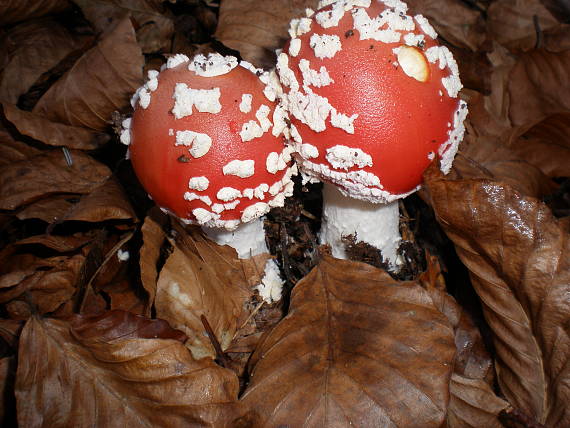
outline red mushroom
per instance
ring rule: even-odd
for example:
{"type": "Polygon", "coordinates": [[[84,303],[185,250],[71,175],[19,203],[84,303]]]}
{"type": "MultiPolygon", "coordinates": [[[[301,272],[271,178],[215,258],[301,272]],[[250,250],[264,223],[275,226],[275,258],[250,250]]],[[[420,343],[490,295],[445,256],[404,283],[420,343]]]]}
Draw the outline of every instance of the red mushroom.
{"type": "Polygon", "coordinates": [[[436,42],[437,34],[424,17],[407,15],[407,5],[399,0],[345,0],[321,2],[322,8],[316,12],[309,10],[306,17],[292,22],[290,28],[291,40],[278,58],[277,70],[284,90],[283,103],[292,118],[291,135],[295,142],[299,167],[306,179],[324,181],[323,223],[320,236],[322,242],[330,244],[335,257],[346,258],[342,237],[350,234],[380,250],[395,271],[399,264],[397,249],[400,242],[397,200],[415,191],[421,183],[423,172],[436,155],[440,157],[442,171],[448,172],[464,132],[463,121],[467,113],[466,104],[457,98],[461,86],[457,65],[450,51],[436,42]]]}
{"type": "MultiPolygon", "coordinates": [[[[161,72],[149,71],[149,80],[133,97],[135,109],[132,119],[123,124],[126,128],[120,139],[129,145],[130,159],[139,180],[157,205],[187,222],[200,225],[208,236],[221,244],[228,244],[235,248],[240,258],[247,258],[267,251],[262,218],[272,207],[283,206],[285,197],[292,195],[293,183],[290,177],[296,173],[296,168],[291,162],[291,148],[284,145],[284,132],[288,135],[285,111],[274,103],[279,89],[277,78],[233,57],[211,54],[207,57],[199,55],[190,61],[184,54],[171,57],[161,72]]],[[[271,259],[266,266],[266,275],[259,288],[260,294],[268,301],[279,299],[281,282],[275,262],[271,259]]]]}

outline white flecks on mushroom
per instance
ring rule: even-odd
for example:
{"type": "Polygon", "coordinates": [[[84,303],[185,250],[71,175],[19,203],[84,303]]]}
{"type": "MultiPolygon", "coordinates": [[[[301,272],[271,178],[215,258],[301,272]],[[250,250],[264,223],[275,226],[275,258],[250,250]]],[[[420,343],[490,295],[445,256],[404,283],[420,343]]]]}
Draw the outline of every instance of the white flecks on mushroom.
{"type": "Polygon", "coordinates": [[[399,42],[401,37],[400,31],[412,31],[416,28],[413,20],[408,16],[404,14],[405,10],[401,9],[386,9],[377,17],[373,19],[368,15],[365,9],[359,8],[352,11],[354,27],[360,33],[360,40],[371,39],[387,43],[392,43],[399,42]],[[387,24],[388,28],[382,30],[387,24]]]}
{"type": "Polygon", "coordinates": [[[209,206],[212,205],[211,197],[199,195],[195,193],[191,192],[185,192],[184,195],[184,199],[190,202],[195,200],[199,200],[205,204],[209,206]]]}
{"type": "Polygon", "coordinates": [[[254,65],[249,62],[243,60],[238,64],[242,67],[259,76],[263,74],[264,72],[264,70],[260,68],[256,68],[254,65]]]}
{"type": "Polygon", "coordinates": [[[232,202],[224,204],[224,209],[227,210],[232,210],[236,208],[239,203],[242,202],[238,199],[237,199],[232,202]]]}
{"type": "Polygon", "coordinates": [[[253,97],[252,94],[242,94],[241,103],[240,101],[239,108],[242,113],[248,113],[251,111],[252,105],[251,107],[253,97]]]}
{"type": "Polygon", "coordinates": [[[268,204],[263,202],[258,202],[251,205],[244,209],[241,218],[242,222],[249,222],[254,219],[262,216],[269,212],[270,208],[268,204]]]}
{"type": "Polygon", "coordinates": [[[282,132],[287,139],[290,135],[286,119],[288,119],[288,115],[286,110],[280,105],[276,105],[273,114],[273,122],[272,135],[277,138],[282,132]]]}
{"type": "Polygon", "coordinates": [[[314,50],[316,58],[332,58],[342,49],[342,45],[339,36],[335,35],[329,35],[325,34],[321,35],[314,33],[310,39],[309,46],[314,50]]]}
{"type": "Polygon", "coordinates": [[[302,18],[298,19],[292,19],[290,22],[289,29],[288,31],[291,38],[295,38],[306,33],[310,31],[311,27],[311,19],[307,18],[302,18]]]}
{"type": "Polygon", "coordinates": [[[405,13],[407,11],[408,7],[406,3],[401,0],[382,0],[385,5],[389,8],[397,9],[405,13]]]}
{"type": "Polygon", "coordinates": [[[424,16],[420,14],[414,16],[414,19],[420,27],[421,31],[430,37],[435,40],[438,36],[438,35],[434,28],[424,16]]]}
{"type": "Polygon", "coordinates": [[[301,46],[301,40],[298,38],[294,38],[290,41],[288,53],[292,56],[295,57],[299,54],[301,46]]]}
{"type": "Polygon", "coordinates": [[[209,186],[209,181],[207,177],[203,176],[196,176],[198,177],[194,177],[190,178],[188,187],[193,190],[202,191],[207,190],[209,186]]]}
{"type": "Polygon", "coordinates": [[[292,69],[289,68],[289,57],[284,53],[282,53],[278,56],[277,61],[276,68],[279,74],[280,83],[292,89],[290,91],[297,91],[299,88],[299,84],[296,78],[295,74],[292,69]]]}
{"type": "Polygon", "coordinates": [[[309,8],[305,8],[305,15],[307,18],[311,18],[314,15],[315,11],[313,9],[309,8]]]}
{"type": "Polygon", "coordinates": [[[221,214],[225,209],[224,205],[219,203],[216,203],[211,206],[212,211],[217,214],[221,214]]]}
{"type": "Polygon", "coordinates": [[[371,0],[346,0],[338,1],[333,1],[319,2],[319,10],[332,3],[332,8],[326,11],[321,11],[316,14],[315,19],[319,25],[325,28],[336,27],[344,15],[345,12],[355,7],[369,7],[371,3],[371,0]]]}
{"type": "Polygon", "coordinates": [[[263,92],[265,96],[269,101],[274,102],[276,99],[281,97],[283,93],[283,90],[280,83],[279,77],[277,74],[276,70],[271,70],[271,71],[263,73],[259,78],[265,85],[263,92]]]}
{"type": "Polygon", "coordinates": [[[210,136],[204,133],[200,133],[188,130],[183,131],[176,131],[176,141],[175,145],[182,145],[190,147],[189,152],[194,158],[198,158],[203,156],[208,153],[212,144],[212,140],[210,136]]]}
{"type": "Polygon", "coordinates": [[[303,83],[304,86],[310,86],[320,87],[327,86],[335,82],[330,76],[325,66],[321,66],[319,71],[314,70],[310,68],[310,62],[306,59],[301,59],[299,63],[299,68],[302,73],[303,83]]]}
{"type": "Polygon", "coordinates": [[[265,132],[266,132],[271,128],[272,124],[268,117],[271,111],[269,107],[263,103],[256,112],[255,115],[264,133],[265,132]]]}
{"type": "Polygon", "coordinates": [[[439,147],[438,152],[440,159],[440,168],[443,173],[446,174],[450,171],[453,160],[458,150],[459,143],[462,141],[465,130],[464,121],[468,113],[467,103],[460,99],[458,109],[454,112],[453,123],[453,128],[448,133],[449,137],[447,141],[439,147]]]}
{"type": "Polygon", "coordinates": [[[298,130],[294,124],[291,124],[290,126],[290,130],[291,138],[297,143],[302,143],[303,141],[301,136],[298,130]]]}
{"type": "Polygon", "coordinates": [[[283,185],[280,181],[274,183],[270,186],[268,191],[271,196],[273,196],[277,195],[280,191],[282,189],[283,185]]]}
{"type": "Polygon", "coordinates": [[[182,54],[176,54],[176,55],[169,57],[166,64],[166,68],[169,69],[176,67],[181,64],[185,63],[189,61],[189,59],[186,55],[182,54]]]}
{"type": "Polygon", "coordinates": [[[250,188],[247,188],[243,190],[243,196],[251,200],[254,196],[254,189],[250,188]]]}
{"type": "Polygon", "coordinates": [[[174,136],[174,132],[173,128],[170,128],[168,131],[168,135],[170,136],[174,136]]]}
{"type": "Polygon", "coordinates": [[[158,88],[158,78],[159,72],[156,70],[149,70],[147,74],[148,78],[148,80],[145,85],[149,91],[153,92],[154,91],[158,88]]]}
{"type": "Polygon", "coordinates": [[[285,194],[283,193],[278,193],[275,197],[268,202],[268,203],[271,208],[278,207],[283,207],[285,203],[285,194]]]}
{"type": "Polygon", "coordinates": [[[246,142],[262,136],[264,132],[260,125],[254,120],[251,120],[243,124],[242,129],[239,134],[243,142],[246,142]]]}
{"type": "Polygon", "coordinates": [[[331,111],[330,121],[332,126],[342,129],[346,132],[350,134],[354,134],[354,121],[358,118],[359,114],[355,114],[348,116],[342,113],[337,112],[336,108],[332,108],[331,111]]]}
{"type": "Polygon", "coordinates": [[[316,158],[319,156],[319,152],[317,147],[311,144],[307,143],[302,143],[299,148],[299,152],[302,157],[306,159],[316,158]]]}
{"type": "Polygon", "coordinates": [[[335,145],[327,149],[326,159],[334,168],[347,170],[355,166],[359,168],[369,167],[373,165],[372,157],[359,148],[353,148],[342,145],[335,145]]]}
{"type": "Polygon", "coordinates": [[[263,200],[265,197],[265,193],[267,193],[269,189],[269,185],[266,183],[261,183],[261,184],[257,186],[254,190],[254,197],[258,199],[263,200]]]}
{"type": "Polygon", "coordinates": [[[198,112],[219,113],[222,107],[220,103],[220,88],[206,89],[196,89],[190,88],[184,83],[177,83],[175,86],[175,90],[173,96],[175,103],[172,112],[175,115],[176,119],[180,119],[186,116],[192,115],[193,106],[198,112]]]}
{"type": "Polygon", "coordinates": [[[254,160],[233,160],[223,166],[223,175],[232,175],[237,176],[241,178],[245,178],[253,176],[255,172],[255,164],[254,160]]]}
{"type": "Polygon", "coordinates": [[[203,208],[196,208],[192,210],[192,213],[196,219],[197,222],[202,225],[210,221],[213,217],[212,213],[209,211],[203,208]]]}
{"type": "Polygon", "coordinates": [[[151,99],[151,95],[147,88],[143,87],[137,91],[138,93],[139,105],[144,109],[145,109],[149,106],[151,99]]]}
{"type": "Polygon", "coordinates": [[[272,174],[276,174],[277,173],[279,169],[278,168],[279,154],[276,152],[270,152],[266,159],[266,168],[268,172],[272,174]]]}
{"type": "Polygon", "coordinates": [[[217,193],[217,198],[222,201],[227,202],[231,201],[242,196],[242,193],[237,189],[230,187],[222,187],[217,193]]]}
{"type": "Polygon", "coordinates": [[[228,73],[238,65],[238,62],[236,58],[232,56],[223,56],[218,53],[211,53],[207,56],[200,54],[195,56],[188,66],[188,70],[192,71],[199,76],[208,77],[220,76],[228,73]]]}
{"type": "Polygon", "coordinates": [[[432,161],[433,160],[435,159],[435,152],[431,151],[430,151],[427,156],[428,160],[432,161]]]}
{"type": "Polygon", "coordinates": [[[292,92],[288,94],[288,98],[289,112],[296,118],[316,132],[323,132],[326,128],[326,120],[332,107],[329,103],[327,98],[318,95],[312,92],[309,88],[305,88],[308,94],[303,94],[298,91],[292,92]]]}
{"type": "Polygon", "coordinates": [[[404,35],[404,41],[406,45],[410,46],[421,47],[423,46],[425,42],[425,38],[423,34],[408,33],[404,35]]]}
{"type": "Polygon", "coordinates": [[[122,121],[121,125],[122,129],[120,135],[120,142],[128,146],[130,144],[131,138],[131,125],[132,121],[131,118],[127,118],[122,121]]]}
{"type": "Polygon", "coordinates": [[[429,77],[429,67],[428,62],[425,56],[418,48],[405,45],[393,49],[393,50],[397,57],[398,62],[401,68],[407,76],[411,77],[421,82],[426,82],[429,77]]]}

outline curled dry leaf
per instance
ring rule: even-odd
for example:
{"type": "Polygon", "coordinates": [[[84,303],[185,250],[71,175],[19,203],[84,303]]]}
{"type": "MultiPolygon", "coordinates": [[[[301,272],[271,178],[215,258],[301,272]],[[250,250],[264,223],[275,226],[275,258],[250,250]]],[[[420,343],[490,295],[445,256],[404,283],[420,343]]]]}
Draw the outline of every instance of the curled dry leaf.
{"type": "Polygon", "coordinates": [[[459,256],[470,272],[472,283],[482,301],[485,317],[494,335],[497,376],[502,391],[511,404],[529,414],[539,422],[548,426],[570,426],[570,410],[567,405],[570,400],[570,368],[568,350],[570,343],[567,327],[570,322],[570,245],[568,223],[556,220],[546,206],[534,199],[525,197],[506,185],[488,180],[451,180],[442,178],[434,165],[426,174],[425,178],[431,201],[439,222],[455,245],[459,256]]]}
{"type": "Polygon", "coordinates": [[[49,234],[38,235],[25,238],[14,243],[13,245],[17,246],[34,245],[39,245],[61,253],[73,252],[82,247],[93,239],[93,237],[86,234],[78,234],[70,236],[64,236],[49,234]]]}
{"type": "Polygon", "coordinates": [[[540,36],[540,31],[547,31],[558,26],[558,22],[543,4],[540,0],[496,0],[489,7],[487,12],[488,20],[488,29],[490,37],[511,50],[520,50],[527,51],[536,47],[540,36]]]}
{"type": "Polygon", "coordinates": [[[454,0],[405,0],[413,13],[420,13],[427,17],[438,33],[441,37],[456,46],[469,49],[475,51],[479,50],[486,39],[485,30],[485,24],[481,12],[468,6],[465,2],[454,0]]]}
{"type": "Polygon", "coordinates": [[[215,37],[225,45],[240,52],[241,57],[259,67],[271,68],[275,62],[274,50],[281,47],[289,37],[288,33],[289,23],[292,18],[299,18],[305,16],[305,8],[315,8],[319,0],[268,0],[261,2],[257,0],[226,0],[221,3],[219,15],[219,21],[215,37]]]}
{"type": "Polygon", "coordinates": [[[51,195],[46,198],[33,202],[17,212],[16,217],[21,220],[32,219],[39,219],[49,224],[63,220],[68,212],[78,200],[78,197],[74,195],[51,195]]]}
{"type": "Polygon", "coordinates": [[[245,303],[252,295],[237,255],[232,248],[220,246],[196,235],[182,236],[160,272],[156,290],[155,305],[157,316],[167,320],[175,327],[186,333],[189,338],[187,345],[195,358],[212,357],[216,354],[206,334],[200,316],[205,315],[223,349],[229,346],[239,326],[245,303]]]}
{"type": "Polygon", "coordinates": [[[508,91],[510,98],[510,104],[509,115],[513,125],[527,128],[550,115],[570,111],[570,50],[559,53],[553,53],[538,49],[521,55],[511,72],[508,85],[508,91]]]}
{"type": "Polygon", "coordinates": [[[17,129],[20,133],[52,146],[64,146],[71,149],[92,150],[99,148],[109,141],[110,135],[81,127],[73,126],[51,121],[40,115],[19,109],[14,105],[7,103],[1,103],[6,117],[17,129]]]}
{"type": "Polygon", "coordinates": [[[501,424],[497,417],[500,412],[509,406],[508,402],[496,396],[489,385],[484,381],[480,379],[472,379],[454,373],[451,378],[450,387],[451,399],[449,405],[450,410],[448,414],[447,425],[448,428],[478,427],[493,428],[503,428],[503,424],[501,424]]]}
{"type": "Polygon", "coordinates": [[[80,57],[71,69],[46,92],[34,107],[33,112],[56,122],[97,130],[104,130],[108,125],[113,111],[125,109],[129,104],[130,97],[142,82],[143,56],[137,43],[132,25],[128,18],[124,18],[108,28],[97,45],[80,57]]]}
{"type": "Polygon", "coordinates": [[[162,339],[163,330],[156,331],[158,338],[147,338],[149,330],[127,316],[119,317],[110,315],[92,323],[75,323],[71,334],[68,323],[55,320],[30,319],[23,330],[20,342],[16,387],[18,422],[20,426],[164,426],[172,427],[195,426],[213,426],[236,398],[238,385],[237,378],[229,371],[217,366],[210,360],[194,361],[181,342],[168,336],[162,339]]]}
{"type": "Polygon", "coordinates": [[[3,26],[26,20],[43,16],[50,14],[54,14],[62,12],[71,6],[68,0],[4,0],[0,5],[0,26],[3,26]]]}
{"type": "Polygon", "coordinates": [[[6,130],[0,127],[0,168],[7,165],[30,158],[41,153],[41,151],[26,144],[25,143],[14,140],[6,130]]]}
{"type": "Polygon", "coordinates": [[[68,165],[63,152],[59,150],[52,150],[23,161],[0,167],[0,209],[13,209],[47,195],[57,193],[89,193],[106,181],[111,174],[108,168],[81,151],[71,151],[73,161],[72,165],[68,165]]]}
{"type": "MultiPolygon", "coordinates": [[[[55,66],[65,57],[80,46],[79,40],[73,37],[63,26],[53,19],[42,19],[23,23],[10,29],[0,38],[0,52],[7,54],[7,62],[1,71],[0,78],[0,100],[11,103],[16,104],[20,96],[27,92],[43,73],[47,72],[55,66]]],[[[0,59],[0,63],[5,62],[0,59]]]]}
{"type": "Polygon", "coordinates": [[[121,19],[128,13],[134,21],[138,41],[143,53],[149,53],[161,51],[168,51],[174,31],[174,25],[172,20],[164,14],[165,10],[160,0],[73,0],[81,9],[84,15],[89,21],[96,31],[101,32],[105,31],[112,23],[121,19]]]}
{"type": "Polygon", "coordinates": [[[428,293],[415,282],[396,283],[386,272],[362,263],[337,260],[327,256],[293,290],[289,314],[263,339],[252,357],[250,383],[242,399],[249,412],[244,418],[255,421],[257,426],[326,426],[439,427],[443,423],[449,398],[448,389],[455,350],[453,331],[446,317],[434,306],[428,293]]]}

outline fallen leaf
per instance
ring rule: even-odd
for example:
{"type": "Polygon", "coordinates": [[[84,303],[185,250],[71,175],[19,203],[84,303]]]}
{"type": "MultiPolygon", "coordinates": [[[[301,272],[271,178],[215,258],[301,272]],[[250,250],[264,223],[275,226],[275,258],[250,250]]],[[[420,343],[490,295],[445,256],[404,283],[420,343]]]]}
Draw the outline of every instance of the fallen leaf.
{"type": "Polygon", "coordinates": [[[7,131],[0,127],[0,168],[5,165],[7,165],[30,158],[41,153],[41,151],[26,144],[25,143],[14,140],[7,131]]]}
{"type": "Polygon", "coordinates": [[[49,224],[61,221],[79,198],[75,195],[51,195],[47,197],[31,203],[17,212],[16,217],[21,220],[32,219],[39,219],[49,224]]]}
{"type": "Polygon", "coordinates": [[[46,195],[57,193],[74,193],[83,194],[91,192],[105,181],[111,174],[108,168],[81,151],[70,151],[73,161],[71,166],[67,164],[64,154],[61,150],[52,150],[22,161],[0,167],[0,209],[14,209],[46,195]]]}
{"type": "Polygon", "coordinates": [[[18,98],[27,92],[43,73],[47,72],[55,66],[65,57],[80,46],[79,40],[72,36],[69,31],[55,20],[50,18],[28,21],[9,29],[0,40],[0,51],[8,57],[5,65],[1,68],[0,81],[0,100],[14,104],[18,103],[18,98]]]}
{"type": "Polygon", "coordinates": [[[439,427],[443,423],[449,398],[448,385],[452,370],[455,348],[452,329],[444,315],[435,308],[430,297],[418,284],[411,282],[396,282],[385,272],[366,264],[334,259],[327,256],[293,289],[289,314],[262,340],[252,357],[250,382],[242,398],[243,403],[249,410],[247,417],[258,423],[253,426],[406,426],[439,427]]]}
{"type": "Polygon", "coordinates": [[[218,26],[214,37],[228,47],[238,51],[243,59],[259,67],[270,68],[274,65],[276,57],[274,53],[275,49],[282,47],[285,41],[289,39],[288,31],[290,19],[305,17],[305,8],[315,9],[319,0],[269,0],[261,2],[257,0],[226,0],[221,3],[218,26]]]}
{"type": "Polygon", "coordinates": [[[122,319],[110,315],[90,324],[88,320],[83,324],[75,322],[71,333],[68,324],[61,321],[30,318],[21,335],[16,383],[17,414],[19,426],[166,426],[170,427],[199,426],[214,427],[237,397],[238,380],[233,373],[217,366],[210,360],[194,361],[184,345],[170,336],[161,339],[161,330],[156,331],[158,338],[145,338],[150,332],[127,315],[122,319]]]}
{"type": "Polygon", "coordinates": [[[471,379],[454,373],[451,378],[450,387],[451,400],[450,399],[447,423],[448,428],[478,427],[493,428],[504,428],[503,424],[497,419],[500,412],[509,406],[508,402],[496,396],[489,385],[481,379],[471,379]]]}
{"type": "Polygon", "coordinates": [[[107,128],[113,111],[125,109],[129,104],[129,99],[142,82],[143,57],[136,41],[135,34],[129,19],[125,18],[108,28],[97,45],[81,56],[70,70],[55,83],[40,99],[32,111],[56,122],[96,130],[103,130],[107,128]]]}
{"type": "Polygon", "coordinates": [[[67,236],[48,234],[36,235],[25,238],[14,243],[13,245],[21,247],[27,245],[39,245],[61,253],[73,252],[82,247],[93,239],[93,236],[86,234],[79,234],[67,236]]]}
{"type": "Polygon", "coordinates": [[[566,0],[540,0],[548,9],[554,16],[558,18],[560,22],[570,22],[570,3],[566,0]]]}
{"type": "Polygon", "coordinates": [[[0,6],[0,26],[3,26],[30,19],[50,14],[60,13],[67,9],[70,5],[68,0],[4,0],[0,6]]]}
{"type": "Polygon", "coordinates": [[[22,134],[49,145],[56,146],[64,146],[72,149],[93,150],[101,147],[110,140],[110,135],[80,127],[54,122],[39,115],[19,109],[15,106],[7,103],[1,103],[6,117],[18,130],[22,134]]]}
{"type": "Polygon", "coordinates": [[[201,319],[202,314],[207,319],[223,349],[229,346],[239,326],[245,302],[254,294],[250,291],[235,250],[229,247],[222,247],[196,235],[183,236],[178,242],[159,274],[155,299],[156,316],[168,321],[175,327],[184,332],[189,338],[187,345],[195,358],[214,357],[215,352],[205,332],[201,319]]]}
{"type": "Polygon", "coordinates": [[[527,412],[540,423],[550,426],[570,426],[570,411],[566,405],[570,400],[570,368],[567,349],[570,344],[567,328],[570,321],[570,260],[567,256],[570,250],[568,223],[556,220],[546,206],[535,199],[523,196],[507,185],[489,180],[445,180],[433,166],[424,175],[431,202],[439,222],[454,244],[461,260],[469,270],[473,286],[481,299],[486,320],[494,335],[497,377],[502,391],[512,405],[527,412]]]}
{"type": "Polygon", "coordinates": [[[21,331],[24,325],[23,321],[4,319],[0,319],[0,337],[5,343],[8,346],[13,350],[15,355],[17,350],[19,338],[21,331]]]}
{"type": "Polygon", "coordinates": [[[151,53],[161,51],[169,51],[171,41],[174,31],[174,25],[172,19],[165,15],[166,11],[161,0],[73,0],[81,9],[83,13],[97,32],[103,32],[114,22],[118,21],[128,13],[136,23],[137,39],[143,53],[151,53]]]}

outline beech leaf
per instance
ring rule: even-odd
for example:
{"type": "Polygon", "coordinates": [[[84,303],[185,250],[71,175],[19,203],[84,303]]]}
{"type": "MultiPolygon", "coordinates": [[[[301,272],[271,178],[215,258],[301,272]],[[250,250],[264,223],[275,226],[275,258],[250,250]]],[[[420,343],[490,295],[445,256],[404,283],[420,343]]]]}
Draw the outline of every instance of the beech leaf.
{"type": "Polygon", "coordinates": [[[124,18],[108,28],[97,45],[81,56],[70,70],[55,83],[40,99],[32,111],[56,122],[97,130],[104,130],[108,125],[113,111],[125,109],[128,105],[130,97],[141,84],[142,78],[143,57],[136,40],[130,19],[124,18]]]}
{"type": "Polygon", "coordinates": [[[570,400],[570,368],[568,350],[570,339],[567,327],[570,322],[570,246],[568,222],[557,221],[546,206],[535,199],[523,196],[507,185],[489,180],[445,180],[437,171],[436,166],[431,166],[425,176],[429,196],[438,220],[453,243],[461,260],[469,270],[473,286],[481,299],[486,320],[494,334],[497,377],[502,391],[512,405],[530,415],[537,421],[548,426],[570,426],[570,411],[567,405],[570,400]]]}
{"type": "Polygon", "coordinates": [[[163,339],[158,330],[158,338],[148,338],[148,331],[130,316],[117,317],[112,314],[91,322],[75,322],[72,331],[67,323],[55,320],[41,320],[32,316],[21,334],[16,385],[17,412],[19,426],[134,426],[151,427],[216,426],[215,422],[234,401],[237,394],[238,382],[234,374],[208,360],[194,361],[181,342],[168,336],[163,339]]]}
{"type": "Polygon", "coordinates": [[[256,422],[256,426],[333,426],[337,427],[362,426],[403,427],[407,426],[438,427],[442,425],[447,410],[448,388],[455,350],[452,328],[444,315],[434,306],[428,293],[415,282],[396,283],[385,272],[366,264],[334,259],[327,256],[293,289],[289,314],[261,341],[252,357],[250,382],[241,400],[249,411],[244,417],[256,422]]]}
{"type": "Polygon", "coordinates": [[[10,24],[50,14],[53,14],[61,12],[68,8],[70,4],[68,0],[4,0],[0,5],[0,26],[4,26],[10,24]]]}

